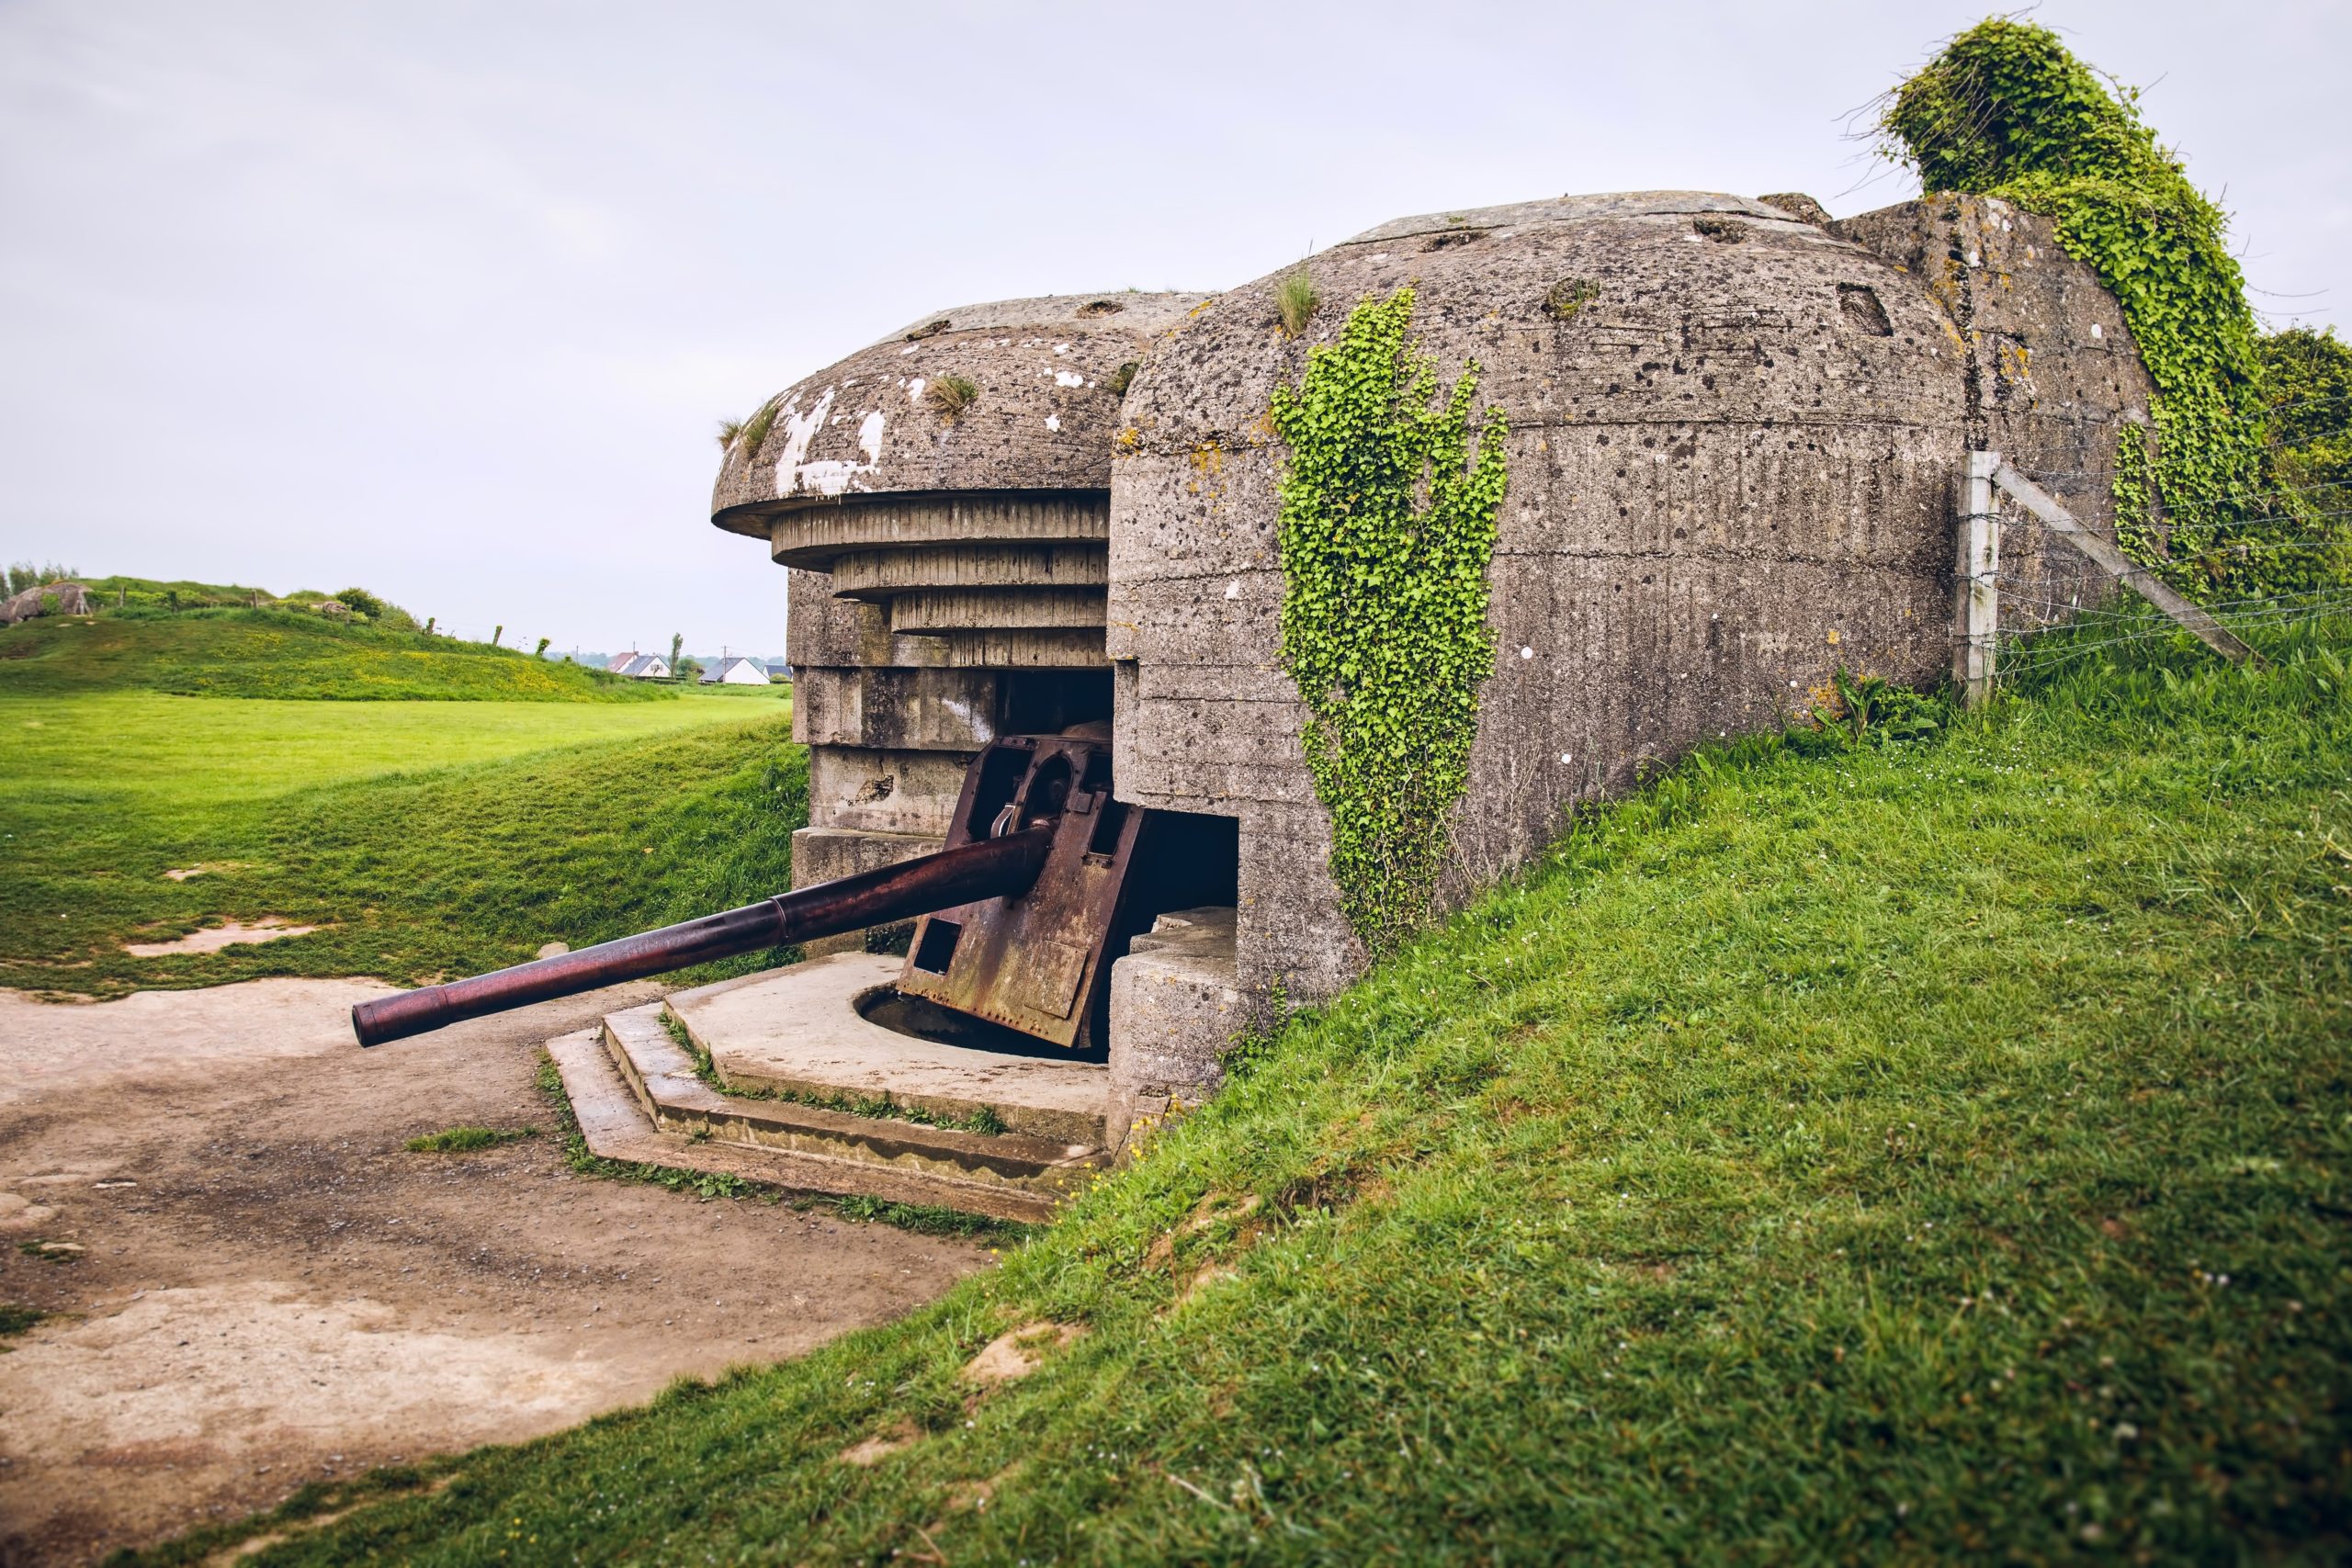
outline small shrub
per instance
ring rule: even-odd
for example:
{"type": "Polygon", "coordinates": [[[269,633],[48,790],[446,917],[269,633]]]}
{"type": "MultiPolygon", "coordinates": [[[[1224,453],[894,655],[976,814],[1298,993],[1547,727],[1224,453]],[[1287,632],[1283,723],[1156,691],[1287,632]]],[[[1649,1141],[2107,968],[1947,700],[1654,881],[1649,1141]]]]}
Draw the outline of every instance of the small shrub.
{"type": "Polygon", "coordinates": [[[551,641],[551,637],[542,637],[537,642],[534,651],[534,658],[543,658],[551,641]]]}
{"type": "Polygon", "coordinates": [[[38,1309],[13,1303],[0,1303],[0,1338],[25,1333],[49,1315],[38,1309]]]}
{"type": "Polygon", "coordinates": [[[1833,739],[1844,749],[1880,746],[1922,738],[1939,728],[1945,706],[1934,697],[1894,684],[1876,675],[1851,673],[1841,667],[1833,673],[1829,686],[1813,691],[1812,716],[1816,734],[1833,739]]]}
{"type": "Polygon", "coordinates": [[[961,375],[948,374],[933,379],[925,390],[925,399],[944,423],[953,423],[974,404],[980,393],[977,383],[961,375]]]}
{"type": "Polygon", "coordinates": [[[332,595],[334,599],[340,602],[354,613],[364,615],[372,621],[384,618],[390,606],[378,596],[361,588],[348,587],[332,595]]]}
{"type": "Polygon", "coordinates": [[[1284,331],[1294,338],[1302,333],[1319,304],[1319,294],[1306,265],[1302,265],[1283,276],[1274,285],[1274,303],[1278,317],[1284,331]]]}
{"type": "Polygon", "coordinates": [[[461,1153],[478,1151],[539,1135],[537,1128],[505,1129],[471,1125],[458,1125],[433,1134],[411,1139],[403,1146],[411,1153],[461,1153]]]}
{"type": "Polygon", "coordinates": [[[31,561],[19,561],[9,566],[5,572],[6,591],[11,595],[37,586],[61,581],[80,580],[82,576],[78,569],[51,562],[37,567],[31,561]]]}

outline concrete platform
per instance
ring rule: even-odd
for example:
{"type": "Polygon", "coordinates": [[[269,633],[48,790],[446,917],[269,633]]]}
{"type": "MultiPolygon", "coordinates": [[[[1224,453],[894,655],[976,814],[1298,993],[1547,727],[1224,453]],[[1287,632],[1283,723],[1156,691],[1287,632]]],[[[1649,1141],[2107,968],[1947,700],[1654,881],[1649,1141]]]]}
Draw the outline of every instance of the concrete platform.
{"type": "Polygon", "coordinates": [[[848,953],[688,991],[605,1015],[599,1030],[549,1043],[592,1150],[607,1157],[733,1175],[788,1189],[933,1205],[1014,1219],[1041,1220],[1113,1155],[1105,1130],[1112,1077],[1106,1066],[903,1035],[860,1014],[859,1000],[891,988],[898,959],[848,953]],[[987,1133],[929,1123],[980,1118],[1003,1130],[987,1133]],[[707,1078],[696,1053],[710,1056],[707,1078]]]}
{"type": "MultiPolygon", "coordinates": [[[[787,1190],[875,1198],[1031,1222],[1050,1218],[1059,1200],[1058,1185],[961,1179],[916,1165],[735,1141],[681,1129],[678,1122],[650,1108],[646,1088],[617,1065],[610,1029],[578,1032],[548,1043],[589,1150],[602,1158],[727,1175],[787,1190]]],[[[658,1065],[650,1077],[658,1085],[675,1078],[658,1065]]],[[[1075,1180],[1075,1169],[1060,1180],[1075,1180]]]]}
{"type": "Polygon", "coordinates": [[[1073,1059],[1005,1054],[913,1038],[865,1020],[857,1010],[857,998],[894,983],[903,960],[888,955],[837,953],[774,972],[675,993],[665,1003],[729,1086],[818,1096],[883,1097],[937,1116],[963,1119],[985,1109],[1012,1133],[1092,1148],[1105,1148],[1111,1072],[1106,1066],[1073,1059]]]}
{"type": "Polygon", "coordinates": [[[693,1136],[797,1150],[833,1157],[922,1168],[950,1179],[1018,1182],[1057,1191],[1069,1184],[1069,1172],[1101,1163],[1102,1151],[1092,1145],[1062,1143],[1015,1133],[987,1134],[933,1125],[892,1115],[868,1115],[782,1100],[726,1093],[713,1088],[695,1072],[692,1057],[672,1038],[658,1003],[606,1016],[602,1032],[609,1055],[634,1089],[644,1110],[660,1126],[693,1136]]]}

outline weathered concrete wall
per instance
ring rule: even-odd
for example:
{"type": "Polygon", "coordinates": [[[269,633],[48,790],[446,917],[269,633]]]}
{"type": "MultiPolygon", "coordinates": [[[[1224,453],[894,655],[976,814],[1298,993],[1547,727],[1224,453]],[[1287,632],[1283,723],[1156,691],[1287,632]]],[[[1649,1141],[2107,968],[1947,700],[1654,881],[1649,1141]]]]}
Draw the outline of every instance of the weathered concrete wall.
{"type": "MultiPolygon", "coordinates": [[[[1106,649],[1115,664],[1118,794],[1141,805],[1238,815],[1243,827],[1238,980],[1252,992],[1281,982],[1294,998],[1329,994],[1362,964],[1328,877],[1329,829],[1297,746],[1305,711],[1276,658],[1282,578],[1274,532],[1279,452],[1266,417],[1272,387],[1299,379],[1310,346],[1333,337],[1354,301],[1416,285],[1415,332],[1446,379],[1476,360],[1480,400],[1506,412],[1510,479],[1491,579],[1497,670],[1486,687],[1469,794],[1453,820],[1457,894],[1521,862],[1555,834],[1570,804],[1628,785],[1645,759],[1669,759],[1704,739],[1776,724],[1841,665],[1914,683],[1939,680],[1951,663],[1953,497],[1972,422],[1970,345],[1949,311],[1917,279],[1863,245],[1738,197],[1668,192],[1576,198],[1394,221],[1309,260],[1324,304],[1299,340],[1276,324],[1272,276],[1220,297],[1154,348],[1127,399],[1112,482],[1106,649]],[[1547,308],[1556,286],[1583,280],[1593,294],[1571,313],[1547,308]]],[[[2086,382],[2075,410],[2050,414],[2050,439],[2110,408],[2086,382]]]]}
{"type": "MultiPolygon", "coordinates": [[[[1996,450],[2098,532],[2113,538],[2112,491],[2118,440],[2125,423],[2146,423],[2152,388],[2116,300],[2087,266],[2064,254],[2051,221],[1996,198],[1942,193],[1831,223],[1830,231],[1863,244],[1918,283],[1951,316],[1971,349],[1964,415],[1970,448],[1996,450]]],[[[2006,519],[2000,569],[2004,630],[2029,630],[2110,598],[2113,588],[2082,556],[2023,517],[2006,519]]]]}
{"type": "Polygon", "coordinates": [[[1237,978],[1235,911],[1205,907],[1160,916],[1150,932],[1135,937],[1129,953],[1113,965],[1110,996],[1110,1109],[1106,1125],[1114,1145],[1125,1142],[1139,1118],[1162,1116],[1173,1104],[1198,1105],[1223,1084],[1223,1056],[1247,1025],[1247,1003],[1237,978]]]}

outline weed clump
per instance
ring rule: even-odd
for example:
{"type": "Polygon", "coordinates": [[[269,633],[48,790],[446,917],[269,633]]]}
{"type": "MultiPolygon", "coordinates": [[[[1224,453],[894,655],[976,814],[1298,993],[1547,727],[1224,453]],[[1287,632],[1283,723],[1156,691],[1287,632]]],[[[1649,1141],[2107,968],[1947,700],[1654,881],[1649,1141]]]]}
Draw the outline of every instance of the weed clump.
{"type": "Polygon", "coordinates": [[[1599,286],[1593,280],[1582,277],[1569,277],[1554,284],[1547,292],[1544,308],[1546,312],[1563,323],[1573,321],[1584,306],[1599,296],[1599,286]]]}
{"type": "Polygon", "coordinates": [[[746,463],[755,460],[780,413],[779,398],[771,398],[761,405],[752,415],[743,420],[720,420],[717,431],[717,438],[723,450],[732,452],[740,448],[746,463]]]}
{"type": "Polygon", "coordinates": [[[408,1140],[404,1145],[407,1151],[414,1153],[457,1153],[474,1152],[538,1136],[537,1127],[500,1128],[474,1125],[459,1125],[408,1140]]]}
{"type": "Polygon", "coordinates": [[[17,1248],[21,1255],[40,1261],[60,1265],[79,1262],[87,1249],[81,1244],[41,1238],[34,1238],[19,1242],[17,1248]]]}
{"type": "Polygon", "coordinates": [[[978,398],[980,389],[972,379],[958,374],[947,374],[931,380],[924,392],[924,399],[944,423],[953,423],[973,406],[978,398]]]}
{"type": "Polygon", "coordinates": [[[1274,284],[1273,298],[1277,317],[1284,332],[1293,338],[1301,334],[1320,303],[1319,292],[1304,263],[1280,278],[1274,284]]]}
{"type": "Polygon", "coordinates": [[[1937,732],[1952,716],[1949,691],[1931,694],[1899,686],[1873,674],[1850,672],[1841,666],[1835,671],[1827,685],[1809,692],[1812,731],[1797,728],[1788,739],[1802,750],[1811,738],[1825,738],[1839,748],[1877,747],[1923,739],[1937,732]]]}

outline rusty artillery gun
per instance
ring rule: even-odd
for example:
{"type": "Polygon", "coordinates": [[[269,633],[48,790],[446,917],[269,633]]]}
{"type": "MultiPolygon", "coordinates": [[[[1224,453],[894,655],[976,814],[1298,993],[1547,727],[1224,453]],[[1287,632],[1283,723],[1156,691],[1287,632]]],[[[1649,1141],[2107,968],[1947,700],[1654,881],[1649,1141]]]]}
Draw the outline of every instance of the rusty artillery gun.
{"type": "Polygon", "coordinates": [[[353,1030],[363,1047],[380,1044],[468,1020],[734,955],[915,919],[899,993],[1079,1053],[1099,1049],[1106,1030],[1109,965],[1163,912],[1205,902],[1231,902],[1232,849],[1202,841],[1230,825],[1228,819],[1143,810],[1113,798],[1107,727],[1090,724],[1060,736],[1012,736],[992,742],[969,765],[944,849],[905,862],[778,895],[762,902],[493,972],[370,1000],[353,1007],[353,1030]]]}

